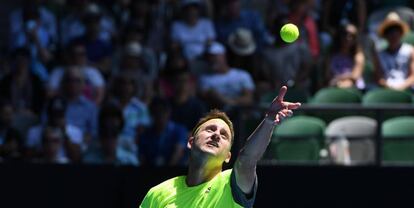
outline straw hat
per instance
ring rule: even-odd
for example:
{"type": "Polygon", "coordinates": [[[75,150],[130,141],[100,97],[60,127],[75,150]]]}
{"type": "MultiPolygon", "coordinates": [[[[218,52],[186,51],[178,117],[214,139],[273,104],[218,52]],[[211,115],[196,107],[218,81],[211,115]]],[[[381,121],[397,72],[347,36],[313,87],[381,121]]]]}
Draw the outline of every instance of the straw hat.
{"type": "Polygon", "coordinates": [[[379,26],[378,31],[379,36],[383,37],[386,30],[387,29],[392,26],[399,26],[401,29],[403,33],[403,35],[407,34],[409,31],[410,30],[408,24],[403,21],[396,12],[390,12],[385,19],[379,26]]]}
{"type": "Polygon", "coordinates": [[[251,55],[256,49],[256,44],[253,38],[252,32],[250,30],[243,28],[239,28],[229,36],[228,40],[228,44],[231,50],[235,53],[242,56],[249,55],[251,55]]]}

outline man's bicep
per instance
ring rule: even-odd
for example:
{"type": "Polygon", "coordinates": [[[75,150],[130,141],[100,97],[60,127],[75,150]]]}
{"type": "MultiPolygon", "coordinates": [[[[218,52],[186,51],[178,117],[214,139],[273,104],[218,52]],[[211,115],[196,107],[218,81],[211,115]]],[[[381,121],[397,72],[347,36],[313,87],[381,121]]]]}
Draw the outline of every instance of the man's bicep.
{"type": "Polygon", "coordinates": [[[230,181],[230,182],[232,193],[233,198],[235,202],[244,207],[253,207],[254,202],[255,200],[257,189],[257,177],[255,173],[253,183],[251,187],[251,189],[249,193],[245,193],[240,187],[237,181],[237,177],[234,168],[231,174],[230,181]]]}

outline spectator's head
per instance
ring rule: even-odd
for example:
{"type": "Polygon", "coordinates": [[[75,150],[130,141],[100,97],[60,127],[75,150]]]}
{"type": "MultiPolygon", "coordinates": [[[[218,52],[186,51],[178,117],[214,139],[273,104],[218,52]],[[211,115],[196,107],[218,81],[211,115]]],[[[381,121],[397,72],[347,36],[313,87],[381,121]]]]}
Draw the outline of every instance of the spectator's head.
{"type": "Polygon", "coordinates": [[[62,147],[64,140],[65,139],[64,134],[60,128],[52,127],[48,126],[43,130],[42,135],[42,147],[45,159],[48,161],[53,161],[58,157],[58,153],[59,151],[62,147]]]}
{"type": "Polygon", "coordinates": [[[246,56],[250,55],[254,53],[256,49],[256,45],[252,32],[248,29],[243,28],[239,28],[233,32],[229,37],[228,40],[228,44],[232,52],[240,56],[246,56]]]}
{"type": "Polygon", "coordinates": [[[167,100],[162,98],[156,97],[151,102],[149,108],[151,116],[152,122],[153,127],[160,130],[164,129],[170,119],[171,108],[170,104],[167,100]]]}
{"type": "Polygon", "coordinates": [[[223,112],[216,110],[211,110],[207,115],[200,119],[196,126],[193,129],[190,137],[188,141],[187,147],[191,150],[191,156],[201,155],[207,154],[217,159],[217,161],[220,165],[224,162],[229,163],[231,156],[231,148],[234,138],[234,134],[233,125],[228,116],[223,112]]]}
{"type": "Polygon", "coordinates": [[[182,0],[182,3],[181,3],[184,19],[185,22],[190,25],[195,25],[197,22],[200,16],[200,10],[201,4],[200,0],[182,0]]]}
{"type": "Polygon", "coordinates": [[[400,18],[396,12],[392,12],[387,15],[387,16],[384,21],[380,24],[378,31],[379,36],[383,37],[384,38],[388,41],[390,47],[395,47],[401,43],[401,40],[403,36],[409,32],[409,26],[402,20],[400,18]]]}
{"type": "Polygon", "coordinates": [[[116,97],[125,102],[129,102],[130,99],[138,94],[138,83],[136,78],[130,73],[125,72],[121,72],[114,77],[112,84],[112,94],[116,97]]]}
{"type": "Polygon", "coordinates": [[[14,62],[13,62],[15,73],[18,74],[24,73],[29,71],[28,70],[30,65],[30,59],[31,55],[29,50],[26,48],[17,48],[14,52],[13,50],[12,57],[14,58],[14,62]]]}
{"type": "Polygon", "coordinates": [[[64,127],[66,123],[65,118],[66,109],[67,105],[66,101],[63,98],[59,97],[53,97],[48,103],[46,109],[48,125],[55,127],[64,127]]]}
{"type": "Polygon", "coordinates": [[[11,102],[8,101],[4,99],[0,99],[0,128],[2,128],[2,129],[10,127],[13,121],[14,110],[12,105],[11,102]]]}
{"type": "Polygon", "coordinates": [[[140,25],[133,22],[132,22],[128,24],[127,25],[124,29],[123,33],[121,34],[122,36],[122,44],[125,44],[131,42],[136,42],[143,43],[146,39],[146,30],[140,25]]]}
{"type": "Polygon", "coordinates": [[[82,43],[74,41],[74,42],[71,43],[69,47],[69,51],[68,55],[69,55],[68,59],[69,61],[68,65],[71,65],[82,66],[86,65],[88,61],[86,49],[85,45],[82,43]]]}
{"type": "Polygon", "coordinates": [[[335,35],[332,50],[333,48],[333,52],[346,51],[351,52],[349,53],[354,54],[357,52],[358,40],[358,31],[356,26],[352,24],[344,24],[346,25],[341,25],[336,31],[335,35]]]}
{"type": "Polygon", "coordinates": [[[228,66],[226,56],[226,50],[224,46],[221,43],[217,42],[213,42],[208,48],[206,52],[207,54],[207,61],[208,61],[212,71],[218,73],[223,73],[227,71],[228,70],[228,66]]]}
{"type": "Polygon", "coordinates": [[[124,122],[123,115],[122,111],[119,106],[111,103],[107,103],[109,104],[104,104],[100,111],[98,120],[99,130],[99,136],[102,147],[104,154],[109,155],[115,155],[118,139],[119,134],[123,128],[124,122]]]}
{"type": "Polygon", "coordinates": [[[138,42],[136,41],[132,41],[134,42],[128,42],[124,47],[122,53],[122,59],[121,68],[124,69],[140,69],[142,66],[142,56],[143,50],[142,45],[138,42]]]}
{"type": "Polygon", "coordinates": [[[70,99],[75,99],[82,95],[85,83],[84,75],[83,74],[80,68],[75,66],[71,66],[67,67],[64,74],[62,78],[62,91],[64,96],[70,99]]]}

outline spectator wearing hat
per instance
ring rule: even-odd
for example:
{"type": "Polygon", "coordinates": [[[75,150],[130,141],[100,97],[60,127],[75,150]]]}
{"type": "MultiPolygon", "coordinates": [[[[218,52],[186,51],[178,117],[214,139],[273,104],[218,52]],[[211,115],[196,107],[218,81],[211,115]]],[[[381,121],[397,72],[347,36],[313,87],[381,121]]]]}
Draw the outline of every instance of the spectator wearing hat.
{"type": "Polygon", "coordinates": [[[255,87],[254,83],[249,73],[241,69],[229,67],[226,58],[226,50],[223,45],[214,41],[208,49],[207,60],[210,66],[209,73],[205,74],[200,77],[200,85],[201,95],[208,104],[212,107],[216,107],[223,108],[223,107],[230,108],[233,106],[244,106],[252,104],[253,100],[253,94],[255,87]]]}
{"type": "Polygon", "coordinates": [[[402,37],[409,32],[409,27],[405,22],[401,20],[397,13],[391,11],[379,26],[378,31],[379,36],[385,38],[388,43],[388,47],[378,52],[378,54],[374,60],[375,68],[378,84],[381,86],[393,89],[400,90],[413,89],[414,81],[414,51],[412,45],[402,42],[402,37]]]}
{"type": "Polygon", "coordinates": [[[181,4],[182,15],[182,19],[176,21],[172,23],[171,36],[172,42],[179,45],[182,47],[184,55],[188,60],[192,60],[198,57],[204,53],[204,50],[209,43],[214,40],[216,36],[213,24],[209,19],[204,17],[200,17],[201,4],[200,0],[183,0],[181,4]]]}
{"type": "MultiPolygon", "coordinates": [[[[90,100],[98,105],[101,103],[105,95],[105,80],[103,76],[99,70],[88,63],[85,46],[80,43],[73,43],[68,46],[67,61],[66,65],[79,67],[82,72],[85,79],[85,87],[83,91],[83,95],[90,100]]],[[[63,75],[65,71],[66,66],[59,66],[54,69],[50,75],[47,87],[47,93],[50,98],[58,94],[60,87],[63,75]]]]}
{"type": "Polygon", "coordinates": [[[136,96],[144,102],[148,104],[151,99],[153,94],[153,83],[158,75],[158,71],[155,70],[155,67],[150,67],[150,62],[149,53],[146,53],[146,49],[140,43],[136,41],[127,42],[122,50],[120,60],[119,69],[114,73],[116,74],[125,73],[137,80],[138,86],[136,90],[136,96]]]}
{"type": "Polygon", "coordinates": [[[244,69],[248,71],[254,76],[255,70],[255,58],[257,45],[254,40],[253,34],[249,29],[243,28],[239,28],[235,31],[229,37],[227,43],[229,49],[228,57],[229,65],[233,67],[240,68],[244,69]]]}
{"type": "Polygon", "coordinates": [[[61,143],[56,151],[57,151],[54,157],[59,158],[65,158],[73,162],[80,161],[82,149],[84,150],[85,148],[82,131],[77,127],[68,123],[65,117],[67,106],[67,102],[63,98],[57,97],[53,97],[48,103],[46,107],[46,121],[42,124],[36,125],[29,129],[25,143],[27,157],[36,157],[41,155],[44,147],[45,143],[50,144],[49,142],[53,143],[53,141],[49,141],[48,135],[55,136],[57,129],[61,130],[58,134],[59,138],[57,142],[61,143]],[[52,130],[51,132],[45,133],[46,129],[52,130]]]}

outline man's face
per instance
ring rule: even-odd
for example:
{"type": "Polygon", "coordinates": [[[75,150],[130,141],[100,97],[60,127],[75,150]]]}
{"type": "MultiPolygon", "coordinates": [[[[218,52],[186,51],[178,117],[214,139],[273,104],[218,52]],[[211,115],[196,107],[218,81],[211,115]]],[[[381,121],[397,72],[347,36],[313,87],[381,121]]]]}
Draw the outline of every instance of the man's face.
{"type": "Polygon", "coordinates": [[[194,137],[190,137],[187,146],[189,149],[196,150],[206,153],[210,155],[221,159],[227,163],[230,161],[231,155],[230,151],[231,149],[231,131],[228,125],[221,119],[210,119],[199,127],[199,129],[194,137]]]}

